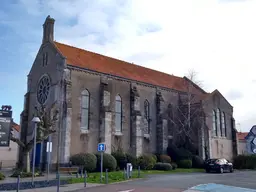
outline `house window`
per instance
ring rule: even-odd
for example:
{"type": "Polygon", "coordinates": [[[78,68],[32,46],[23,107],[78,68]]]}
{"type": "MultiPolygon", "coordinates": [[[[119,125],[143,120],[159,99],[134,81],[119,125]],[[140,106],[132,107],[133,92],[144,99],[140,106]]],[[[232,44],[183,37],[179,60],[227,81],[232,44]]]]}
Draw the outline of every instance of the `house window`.
{"type": "Polygon", "coordinates": [[[84,90],[82,93],[81,98],[81,130],[89,130],[89,109],[90,95],[88,90],[84,90]]]}
{"type": "Polygon", "coordinates": [[[222,121],[221,119],[222,127],[222,132],[224,137],[226,137],[227,136],[226,123],[225,113],[223,111],[221,115],[222,119],[221,117],[222,121]]]}
{"type": "Polygon", "coordinates": [[[48,62],[48,53],[43,53],[43,66],[47,66],[48,62]]]}
{"type": "Polygon", "coordinates": [[[213,135],[216,136],[218,135],[217,124],[217,117],[216,112],[214,109],[212,112],[212,116],[213,128],[212,126],[213,130],[213,135]]]}
{"type": "Polygon", "coordinates": [[[121,95],[117,95],[115,99],[115,128],[116,132],[122,132],[122,100],[120,96],[121,95]]]}
{"type": "Polygon", "coordinates": [[[145,100],[144,104],[144,108],[146,123],[146,133],[149,134],[150,132],[150,106],[148,100],[145,100]]]}
{"type": "Polygon", "coordinates": [[[220,135],[222,136],[222,132],[221,123],[221,113],[220,109],[217,109],[217,129],[221,130],[220,131],[220,135]]]}

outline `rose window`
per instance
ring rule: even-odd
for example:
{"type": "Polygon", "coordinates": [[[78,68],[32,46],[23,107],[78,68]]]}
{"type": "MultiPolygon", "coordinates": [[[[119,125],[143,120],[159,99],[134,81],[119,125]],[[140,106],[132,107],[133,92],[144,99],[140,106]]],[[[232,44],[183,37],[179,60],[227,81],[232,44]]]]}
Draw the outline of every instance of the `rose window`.
{"type": "Polygon", "coordinates": [[[44,104],[48,98],[50,89],[50,80],[48,76],[43,76],[39,82],[38,86],[37,95],[38,102],[41,104],[44,104]]]}

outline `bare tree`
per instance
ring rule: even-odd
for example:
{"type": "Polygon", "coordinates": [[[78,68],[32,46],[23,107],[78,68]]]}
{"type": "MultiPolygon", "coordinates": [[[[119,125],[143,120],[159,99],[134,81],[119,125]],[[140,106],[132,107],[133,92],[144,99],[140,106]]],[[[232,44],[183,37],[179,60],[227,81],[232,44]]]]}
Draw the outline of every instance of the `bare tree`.
{"type": "MultiPolygon", "coordinates": [[[[37,107],[35,107],[35,112],[34,116],[38,116],[41,121],[38,124],[37,134],[36,143],[40,143],[48,138],[51,134],[56,132],[55,125],[56,120],[57,122],[58,110],[53,110],[54,106],[54,104],[50,110],[46,110],[45,106],[41,105],[43,106],[37,107]]],[[[22,150],[23,155],[22,162],[22,169],[26,168],[26,172],[30,172],[30,158],[29,154],[34,145],[34,138],[32,138],[29,142],[25,143],[23,142],[21,138],[17,138],[12,135],[12,132],[11,135],[10,140],[17,143],[21,148],[22,150]],[[25,166],[23,162],[25,158],[26,162],[25,166]]]]}
{"type": "Polygon", "coordinates": [[[205,121],[205,115],[203,111],[203,108],[201,100],[202,99],[200,93],[198,93],[198,89],[205,93],[202,89],[202,82],[197,80],[197,73],[193,70],[189,70],[188,74],[184,78],[183,86],[185,89],[184,93],[179,95],[179,100],[177,105],[173,106],[171,117],[169,114],[168,119],[170,120],[177,130],[175,135],[178,139],[180,145],[186,148],[189,146],[192,147],[198,145],[195,141],[195,137],[199,138],[198,137],[198,131],[203,131],[197,128],[205,121]]]}

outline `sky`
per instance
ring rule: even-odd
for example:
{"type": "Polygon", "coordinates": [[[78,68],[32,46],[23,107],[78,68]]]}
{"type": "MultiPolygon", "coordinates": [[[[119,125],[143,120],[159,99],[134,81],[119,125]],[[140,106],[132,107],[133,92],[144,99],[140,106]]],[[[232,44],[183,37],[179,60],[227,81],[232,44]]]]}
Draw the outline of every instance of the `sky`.
{"type": "Polygon", "coordinates": [[[197,77],[206,91],[210,92],[217,89],[227,98],[234,108],[234,116],[236,120],[238,130],[247,131],[256,123],[256,108],[255,104],[256,94],[256,0],[250,0],[141,0],[15,0],[1,0],[0,13],[0,105],[7,104],[13,106],[14,121],[20,123],[20,114],[23,108],[24,98],[26,91],[27,76],[42,42],[42,25],[49,14],[55,19],[55,41],[65,43],[99,53],[179,76],[185,76],[191,69],[197,72],[197,77]]]}

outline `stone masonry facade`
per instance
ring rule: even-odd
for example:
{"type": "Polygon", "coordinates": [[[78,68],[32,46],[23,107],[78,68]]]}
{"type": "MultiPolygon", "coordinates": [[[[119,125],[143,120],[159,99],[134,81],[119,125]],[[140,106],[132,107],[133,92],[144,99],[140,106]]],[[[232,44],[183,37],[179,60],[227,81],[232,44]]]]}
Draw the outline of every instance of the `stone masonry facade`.
{"type": "MultiPolygon", "coordinates": [[[[34,111],[34,106],[39,105],[37,97],[37,89],[39,80],[43,75],[47,75],[50,79],[51,86],[49,95],[44,105],[50,108],[53,104],[60,110],[59,119],[56,128],[57,132],[51,136],[53,147],[51,162],[68,163],[70,156],[82,152],[97,152],[97,144],[103,141],[106,145],[106,153],[110,153],[116,150],[120,149],[138,156],[144,153],[165,153],[169,140],[175,139],[174,128],[169,120],[170,105],[174,109],[178,104],[180,96],[186,97],[186,93],[175,90],[144,83],[111,75],[72,66],[67,63],[67,59],[58,49],[54,43],[53,38],[53,30],[54,20],[48,17],[44,25],[44,36],[42,44],[36,57],[28,77],[28,87],[25,99],[24,111],[22,114],[22,130],[23,140],[27,140],[31,139],[33,131],[31,121],[34,111]],[[85,90],[89,91],[89,109],[88,130],[81,130],[81,106],[82,102],[81,93],[85,90]],[[118,94],[121,98],[121,132],[116,132],[115,118],[115,99],[118,94]],[[148,110],[146,115],[145,106],[146,100],[148,103],[148,110]],[[47,52],[47,64],[45,65],[45,55],[47,52]]],[[[209,150],[209,156],[214,157],[223,156],[229,158],[233,157],[232,133],[233,127],[231,121],[233,118],[233,108],[218,91],[209,94],[209,98],[203,100],[204,112],[206,113],[205,122],[197,136],[200,143],[199,148],[199,154],[204,157],[204,146],[208,146],[209,150]],[[212,136],[212,109],[218,108],[226,114],[226,122],[227,137],[212,136]]],[[[197,88],[198,94],[202,94],[202,90],[197,88]]]]}

